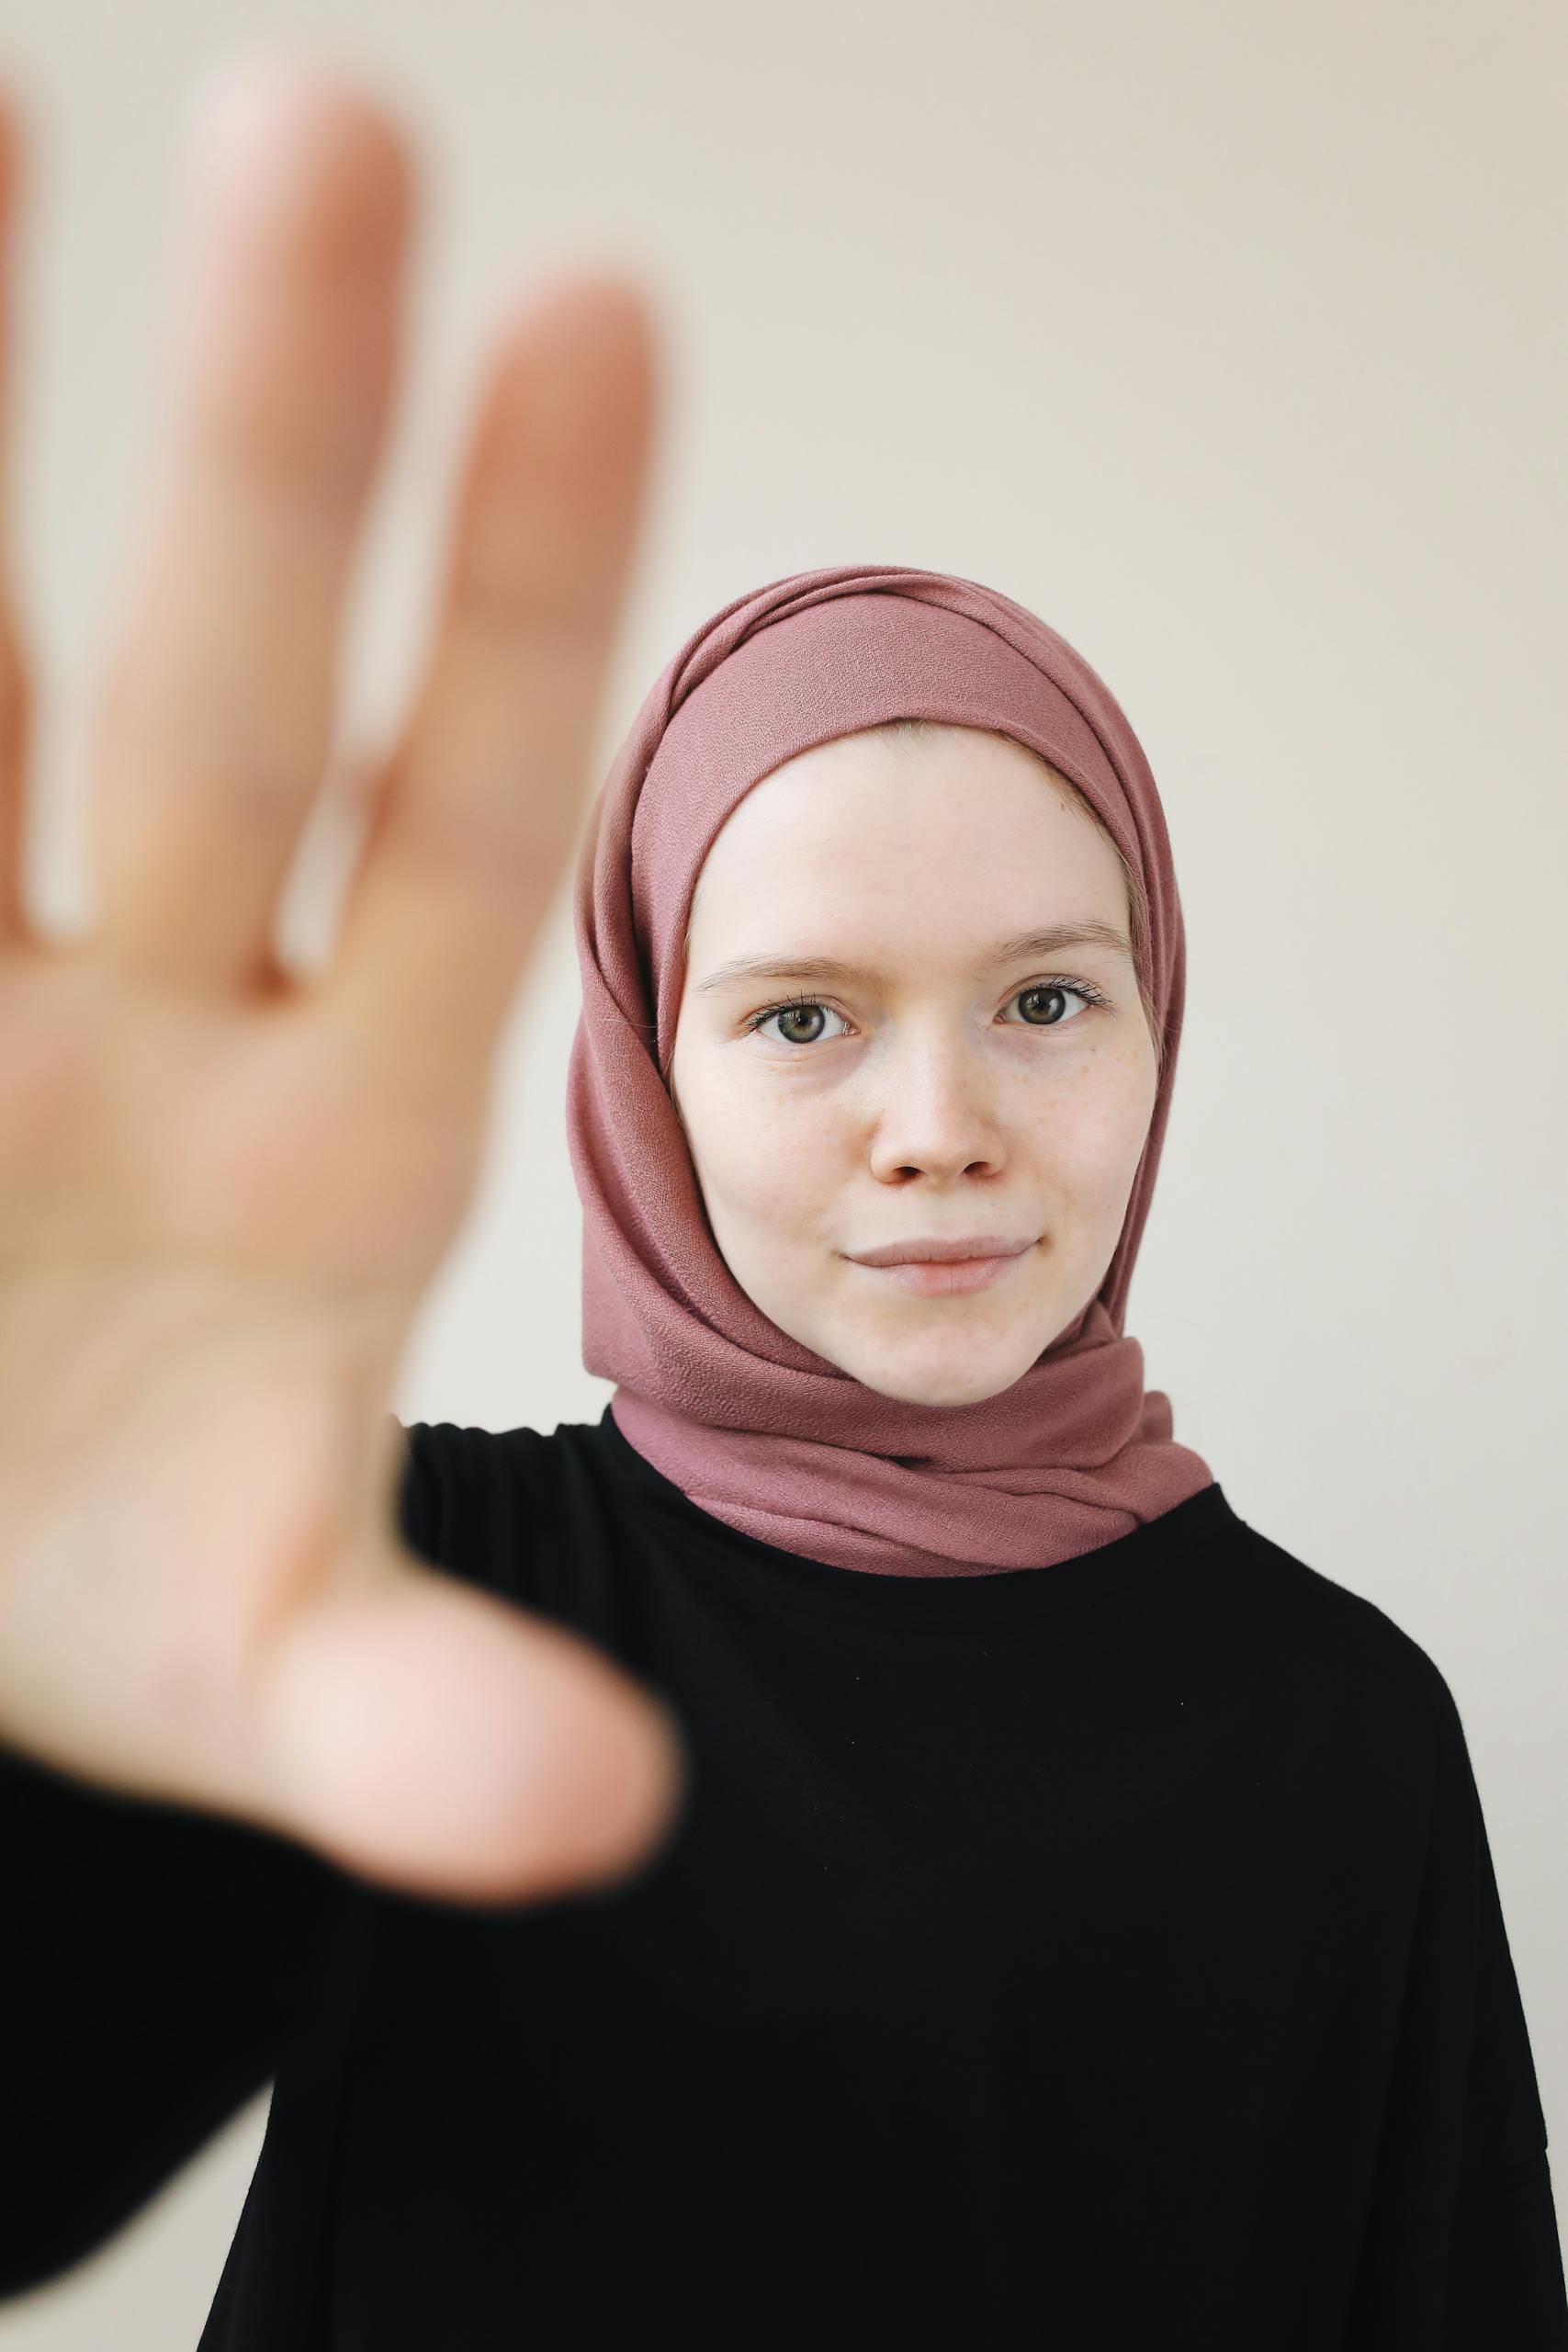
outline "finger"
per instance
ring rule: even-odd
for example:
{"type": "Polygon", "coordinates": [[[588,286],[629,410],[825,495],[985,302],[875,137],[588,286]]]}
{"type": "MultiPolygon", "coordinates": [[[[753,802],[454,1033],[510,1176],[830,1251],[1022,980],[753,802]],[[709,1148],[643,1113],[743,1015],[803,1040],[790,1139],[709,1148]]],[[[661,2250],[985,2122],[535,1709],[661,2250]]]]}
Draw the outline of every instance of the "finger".
{"type": "Polygon", "coordinates": [[[228,68],[197,113],[175,321],[170,447],[103,701],[95,763],[94,838],[102,916],[96,947],[141,972],[196,986],[234,984],[270,970],[278,899],[332,750],[342,616],[349,568],[385,429],[395,372],[400,277],[411,198],[410,165],[396,130],[367,100],[283,64],[228,68]]]}
{"type": "Polygon", "coordinates": [[[13,295],[22,157],[20,120],[7,92],[0,87],[0,949],[21,943],[28,931],[23,904],[23,816],[29,691],[11,578],[9,503],[6,494],[10,457],[10,395],[16,307],[13,295]]]}
{"type": "Polygon", "coordinates": [[[350,1032],[356,1069],[420,1093],[482,1089],[517,982],[578,832],[605,672],[628,576],[645,488],[655,399],[651,325],[639,294],[618,277],[583,277],[556,287],[501,337],[467,454],[432,650],[403,733],[387,763],[323,993],[325,1010],[350,1032]]]}
{"type": "Polygon", "coordinates": [[[407,1554],[378,1560],[360,1588],[344,1589],[299,1617],[270,1662],[262,1702],[270,1813],[280,1826],[363,1877],[429,1897],[485,1904],[540,1898],[623,1874],[667,1837],[684,1800],[685,1745],[668,1705],[584,1641],[486,1592],[456,1585],[407,1554]]]}

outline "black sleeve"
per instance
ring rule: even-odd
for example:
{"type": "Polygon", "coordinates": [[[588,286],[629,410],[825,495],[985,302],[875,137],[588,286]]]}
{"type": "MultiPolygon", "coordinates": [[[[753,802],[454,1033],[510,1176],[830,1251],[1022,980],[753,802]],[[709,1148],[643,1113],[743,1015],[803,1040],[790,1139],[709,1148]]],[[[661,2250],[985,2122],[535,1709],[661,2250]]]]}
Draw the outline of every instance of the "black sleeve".
{"type": "Polygon", "coordinates": [[[1433,1667],[1436,1737],[1434,1792],[1425,1879],[1366,2233],[1344,2352],[1568,2352],[1568,2300],[1548,2155],[1548,2133],[1478,1791],[1458,1709],[1446,1683],[1433,1667]]]}
{"type": "MultiPolygon", "coordinates": [[[[66,1777],[0,1746],[0,1883],[5,1894],[0,1985],[0,2299],[33,2289],[84,2258],[122,2225],[275,2072],[286,2039],[307,2020],[334,1940],[363,1890],[307,1848],[226,1816],[118,1795],[66,1777]]],[[[407,1471],[400,1510],[405,1539],[419,1546],[407,1471]]]]}

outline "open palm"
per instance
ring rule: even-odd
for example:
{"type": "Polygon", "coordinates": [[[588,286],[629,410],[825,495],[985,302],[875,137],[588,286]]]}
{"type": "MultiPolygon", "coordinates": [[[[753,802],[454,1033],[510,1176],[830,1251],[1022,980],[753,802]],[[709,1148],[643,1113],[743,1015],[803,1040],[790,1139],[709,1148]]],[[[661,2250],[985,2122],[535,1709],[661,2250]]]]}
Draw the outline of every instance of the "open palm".
{"type": "MultiPolygon", "coordinates": [[[[428,1568],[400,1544],[389,1400],[409,1328],[465,1214],[481,1163],[495,1056],[519,981],[578,834],[600,696],[639,521],[654,409],[649,326],[634,289],[604,276],[568,280],[498,331],[465,449],[431,645],[404,723],[374,777],[372,816],[329,967],[307,985],[284,974],[273,944],[281,893],[333,751],[344,607],[399,371],[400,285],[414,190],[405,142],[367,98],[304,72],[256,67],[229,78],[203,107],[181,258],[170,425],[95,718],[91,806],[97,926],[85,940],[46,944],[27,922],[19,870],[28,685],[9,598],[0,632],[0,1738],[63,1771],[125,1792],[228,1812],[294,1836],[367,1878],[461,1901],[516,1900],[630,1868],[671,1822],[682,1779],[680,1741],[660,1702],[581,1638],[428,1568]]],[[[15,212],[17,120],[5,113],[6,229],[15,212]]]]}

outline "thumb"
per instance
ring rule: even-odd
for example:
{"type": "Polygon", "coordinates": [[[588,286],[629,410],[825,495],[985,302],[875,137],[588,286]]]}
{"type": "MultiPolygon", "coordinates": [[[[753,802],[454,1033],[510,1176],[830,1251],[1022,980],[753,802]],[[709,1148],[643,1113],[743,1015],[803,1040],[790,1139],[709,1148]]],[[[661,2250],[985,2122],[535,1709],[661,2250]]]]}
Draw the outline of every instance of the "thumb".
{"type": "Polygon", "coordinates": [[[524,1901],[628,1874],[656,1856],[683,1807],[687,1755],[673,1712],[587,1641],[492,1595],[439,1576],[406,1551],[388,1550],[363,1576],[313,1601],[280,1633],[267,1665],[259,1730],[267,1808],[276,1826],[359,1876],[425,1896],[484,1905],[524,1901]]]}

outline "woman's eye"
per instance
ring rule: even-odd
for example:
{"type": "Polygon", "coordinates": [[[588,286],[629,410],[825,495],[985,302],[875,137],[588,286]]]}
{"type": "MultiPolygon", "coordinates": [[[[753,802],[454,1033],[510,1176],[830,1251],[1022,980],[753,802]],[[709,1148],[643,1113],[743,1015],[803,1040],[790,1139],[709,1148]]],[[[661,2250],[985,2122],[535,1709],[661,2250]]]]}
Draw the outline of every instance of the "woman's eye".
{"type": "MultiPolygon", "coordinates": [[[[752,1033],[766,1032],[773,1023],[783,1024],[774,1041],[789,1046],[808,1046],[823,1042],[822,1028],[811,1026],[818,1018],[841,1019],[832,1009],[814,1000],[795,1000],[754,1016],[747,1025],[752,1033]],[[807,1036],[799,1034],[802,1023],[812,1032],[807,1036]]],[[[1087,1007],[1105,1002],[1099,991],[1086,985],[1052,981],[1032,984],[1014,994],[1009,1004],[1032,1005],[1036,1010],[1017,1024],[1049,1030],[1066,1027],[1076,1015],[1056,1016],[1051,1009],[1056,1001],[1075,998],[1087,1007]]]]}
{"type": "MultiPolygon", "coordinates": [[[[1062,982],[1033,983],[1015,995],[1009,1002],[1049,1008],[1054,1001],[1075,998],[1087,1006],[1104,1001],[1098,992],[1087,987],[1062,982]]],[[[1053,1028],[1065,1027],[1074,1016],[1069,1014],[1060,1018],[1049,1017],[1047,1012],[1042,1011],[1027,1016],[1022,1025],[1053,1028]]]]}
{"type": "MultiPolygon", "coordinates": [[[[825,1015],[830,1018],[841,1018],[826,1006],[813,1001],[798,1001],[776,1008],[755,1017],[749,1025],[753,1032],[764,1031],[769,1023],[775,1022],[789,1023],[808,1023],[813,1015],[825,1015]]],[[[787,1045],[815,1044],[820,1041],[820,1032],[806,1037],[786,1032],[777,1040],[787,1045]]]]}

